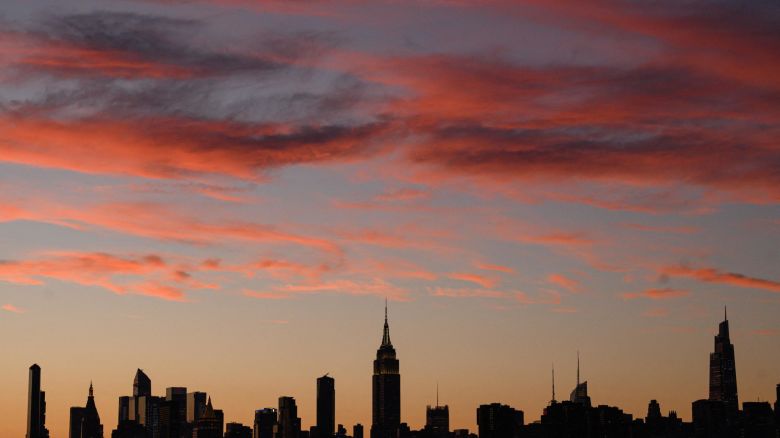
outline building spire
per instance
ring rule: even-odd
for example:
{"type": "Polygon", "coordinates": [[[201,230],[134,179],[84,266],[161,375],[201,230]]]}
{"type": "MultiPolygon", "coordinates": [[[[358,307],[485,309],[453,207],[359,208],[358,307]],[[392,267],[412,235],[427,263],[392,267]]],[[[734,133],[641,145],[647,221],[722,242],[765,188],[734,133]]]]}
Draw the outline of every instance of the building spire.
{"type": "Polygon", "coordinates": [[[555,381],[554,362],[552,365],[552,398],[551,402],[554,403],[556,402],[555,387],[555,381]]]}
{"type": "Polygon", "coordinates": [[[93,396],[93,383],[94,382],[90,381],[89,393],[89,397],[92,398],[93,396]]]}
{"type": "Polygon", "coordinates": [[[387,305],[387,299],[386,297],[385,308],[385,316],[384,329],[382,342],[381,346],[392,346],[389,333],[388,315],[387,312],[388,312],[387,305]]]}
{"type": "Polygon", "coordinates": [[[580,384],[580,364],[579,349],[577,352],[577,386],[581,385],[580,384]]]}
{"type": "Polygon", "coordinates": [[[439,385],[437,381],[436,388],[436,407],[439,407],[439,385]]]}
{"type": "Polygon", "coordinates": [[[727,315],[727,306],[724,306],[724,320],[726,321],[728,320],[727,315]]]}

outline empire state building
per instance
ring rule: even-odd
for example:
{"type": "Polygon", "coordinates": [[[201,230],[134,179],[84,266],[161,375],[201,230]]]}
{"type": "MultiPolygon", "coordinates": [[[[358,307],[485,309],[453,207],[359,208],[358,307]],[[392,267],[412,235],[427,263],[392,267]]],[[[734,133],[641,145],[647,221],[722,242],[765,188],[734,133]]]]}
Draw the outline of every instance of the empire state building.
{"type": "Polygon", "coordinates": [[[385,309],[385,319],[382,343],[377,351],[377,355],[373,367],[373,393],[371,438],[397,438],[400,424],[400,385],[399,362],[396,356],[396,352],[391,342],[387,317],[387,303],[385,309]]]}

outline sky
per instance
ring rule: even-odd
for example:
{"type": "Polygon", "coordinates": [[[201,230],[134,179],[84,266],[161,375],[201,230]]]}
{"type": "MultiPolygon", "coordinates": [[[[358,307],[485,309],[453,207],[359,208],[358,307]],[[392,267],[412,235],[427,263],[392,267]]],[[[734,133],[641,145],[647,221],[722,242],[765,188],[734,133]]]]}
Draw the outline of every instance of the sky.
{"type": "Polygon", "coordinates": [[[55,438],[67,435],[69,407],[84,405],[91,380],[106,432],[116,427],[117,397],[130,394],[137,367],[151,376],[155,395],[174,385],[208,392],[227,420],[251,424],[254,409],[277,406],[278,396],[295,396],[305,429],[315,422],[315,378],[328,373],[336,379],[337,423],[370,425],[372,361],[381,340],[385,298],[402,377],[402,419],[415,428],[423,427],[426,404],[449,404],[452,427],[475,429],[476,406],[497,401],[525,411],[526,421],[536,421],[551,397],[551,366],[555,366],[557,398],[564,399],[575,384],[577,350],[594,403],[614,405],[643,418],[650,398],[690,420],[690,402],[707,396],[708,355],[725,305],[731,322],[741,401],[772,400],[780,378],[780,101],[780,5],[770,0],[749,1],[510,0],[308,1],[239,0],[5,1],[0,2],[0,346],[0,436],[24,436],[28,366],[39,363],[48,404],[47,425],[55,438]]]}

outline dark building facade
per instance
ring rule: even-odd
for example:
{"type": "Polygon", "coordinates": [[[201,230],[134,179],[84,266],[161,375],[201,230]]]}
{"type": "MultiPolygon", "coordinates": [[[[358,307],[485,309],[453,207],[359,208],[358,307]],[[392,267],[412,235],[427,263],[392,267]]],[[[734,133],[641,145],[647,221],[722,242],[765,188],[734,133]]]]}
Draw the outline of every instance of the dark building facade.
{"type": "Polygon", "coordinates": [[[137,369],[133,384],[133,396],[136,397],[147,396],[151,396],[152,392],[151,385],[151,380],[141,369],[137,369]]]}
{"type": "Polygon", "coordinates": [[[278,422],[277,410],[273,408],[267,408],[255,411],[253,433],[253,438],[274,438],[278,422]]]}
{"type": "Polygon", "coordinates": [[[231,422],[226,424],[226,428],[224,438],[252,438],[253,429],[248,426],[238,423],[231,422]]]}
{"type": "Polygon", "coordinates": [[[279,405],[278,414],[279,414],[276,438],[299,438],[301,430],[301,422],[298,416],[296,402],[294,397],[279,397],[279,405]]]}
{"type": "Polygon", "coordinates": [[[426,424],[425,429],[428,435],[429,436],[437,438],[444,438],[449,437],[450,432],[449,425],[449,409],[447,405],[441,406],[440,407],[437,402],[437,406],[427,406],[426,411],[426,424]]]}
{"type": "Polygon", "coordinates": [[[317,418],[317,433],[320,438],[331,438],[335,433],[335,380],[327,374],[317,379],[317,408],[316,412],[317,418]]]}
{"type": "Polygon", "coordinates": [[[729,329],[729,323],[726,315],[724,315],[724,321],[719,324],[718,334],[714,337],[714,351],[710,355],[709,380],[709,400],[714,401],[720,401],[724,403],[727,413],[731,416],[735,416],[739,408],[737,386],[734,345],[730,342],[729,329]]]}
{"type": "Polygon", "coordinates": [[[90,382],[90,384],[87,402],[85,407],[71,407],[70,414],[69,438],[103,438],[103,425],[101,424],[100,419],[94,400],[94,393],[93,386],[90,382]]]}
{"type": "Polygon", "coordinates": [[[192,424],[196,423],[201,414],[205,409],[207,401],[207,394],[204,392],[196,392],[187,393],[186,410],[186,422],[192,424]]]}
{"type": "Polygon", "coordinates": [[[477,411],[477,423],[480,438],[516,438],[520,436],[524,423],[524,413],[509,406],[498,403],[480,405],[477,411]]]}
{"type": "Polygon", "coordinates": [[[194,438],[223,438],[223,425],[224,418],[221,412],[222,411],[214,410],[210,399],[209,397],[205,408],[195,424],[192,436],[194,438]]]}
{"type": "Polygon", "coordinates": [[[49,433],[45,426],[46,410],[45,392],[41,391],[41,369],[37,364],[33,364],[29,369],[28,394],[27,421],[27,429],[26,438],[48,438],[49,433]]]}
{"type": "Polygon", "coordinates": [[[372,417],[371,438],[397,438],[401,421],[401,401],[400,384],[399,361],[396,356],[396,352],[390,340],[389,327],[387,316],[387,306],[385,306],[385,321],[382,341],[373,364],[372,397],[372,417]]]}

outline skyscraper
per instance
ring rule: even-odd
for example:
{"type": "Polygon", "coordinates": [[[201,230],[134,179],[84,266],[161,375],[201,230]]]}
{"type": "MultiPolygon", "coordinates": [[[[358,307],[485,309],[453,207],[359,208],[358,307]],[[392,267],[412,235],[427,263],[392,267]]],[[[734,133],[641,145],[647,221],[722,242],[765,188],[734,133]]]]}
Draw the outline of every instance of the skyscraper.
{"type": "Polygon", "coordinates": [[[193,431],[193,438],[222,438],[223,419],[219,412],[214,410],[209,396],[206,406],[201,415],[198,419],[195,427],[193,431]]]}
{"type": "Polygon", "coordinates": [[[714,401],[722,401],[725,405],[727,414],[733,416],[738,412],[739,406],[738,401],[737,384],[734,347],[730,341],[727,315],[724,310],[724,321],[719,324],[718,334],[714,339],[714,351],[710,355],[709,396],[709,400],[714,401]]]}
{"type": "Polygon", "coordinates": [[[333,436],[335,432],[335,380],[327,374],[317,379],[317,430],[320,438],[329,438],[333,436]]]}
{"type": "Polygon", "coordinates": [[[296,400],[292,397],[288,397],[284,396],[279,398],[279,408],[278,412],[279,416],[278,423],[277,434],[276,438],[299,438],[301,425],[299,417],[298,419],[296,400]]]}
{"type": "Polygon", "coordinates": [[[387,303],[385,309],[385,317],[383,337],[382,341],[373,364],[372,407],[372,417],[371,438],[396,438],[401,421],[401,415],[400,410],[401,406],[399,361],[396,357],[396,352],[390,340],[389,327],[387,316],[387,303]]]}
{"type": "Polygon", "coordinates": [[[205,408],[207,400],[207,394],[203,392],[193,392],[187,394],[186,409],[186,421],[189,423],[195,423],[205,408]]]}
{"type": "Polygon", "coordinates": [[[426,423],[425,430],[430,433],[430,436],[440,438],[444,438],[448,437],[450,432],[449,427],[449,409],[447,405],[439,406],[437,401],[436,407],[427,406],[426,411],[426,423]]]}
{"type": "Polygon", "coordinates": [[[577,354],[577,382],[575,387],[570,394],[570,401],[587,407],[591,407],[591,400],[588,394],[588,385],[587,381],[583,382],[580,382],[580,368],[579,351],[577,354]]]}
{"type": "Polygon", "coordinates": [[[151,380],[141,369],[137,369],[133,384],[133,397],[147,396],[151,396],[151,380]]]}
{"type": "Polygon", "coordinates": [[[45,392],[41,391],[41,369],[37,364],[33,364],[29,369],[28,397],[27,428],[26,438],[48,438],[49,434],[45,426],[45,415],[46,411],[45,392]]]}
{"type": "Polygon", "coordinates": [[[278,423],[277,410],[273,408],[266,408],[264,409],[255,411],[254,424],[253,438],[274,438],[275,431],[278,423]]]}
{"type": "Polygon", "coordinates": [[[70,431],[69,438],[103,438],[103,426],[100,421],[100,418],[94,400],[93,386],[90,382],[88,399],[85,407],[71,407],[70,412],[70,431]]]}

